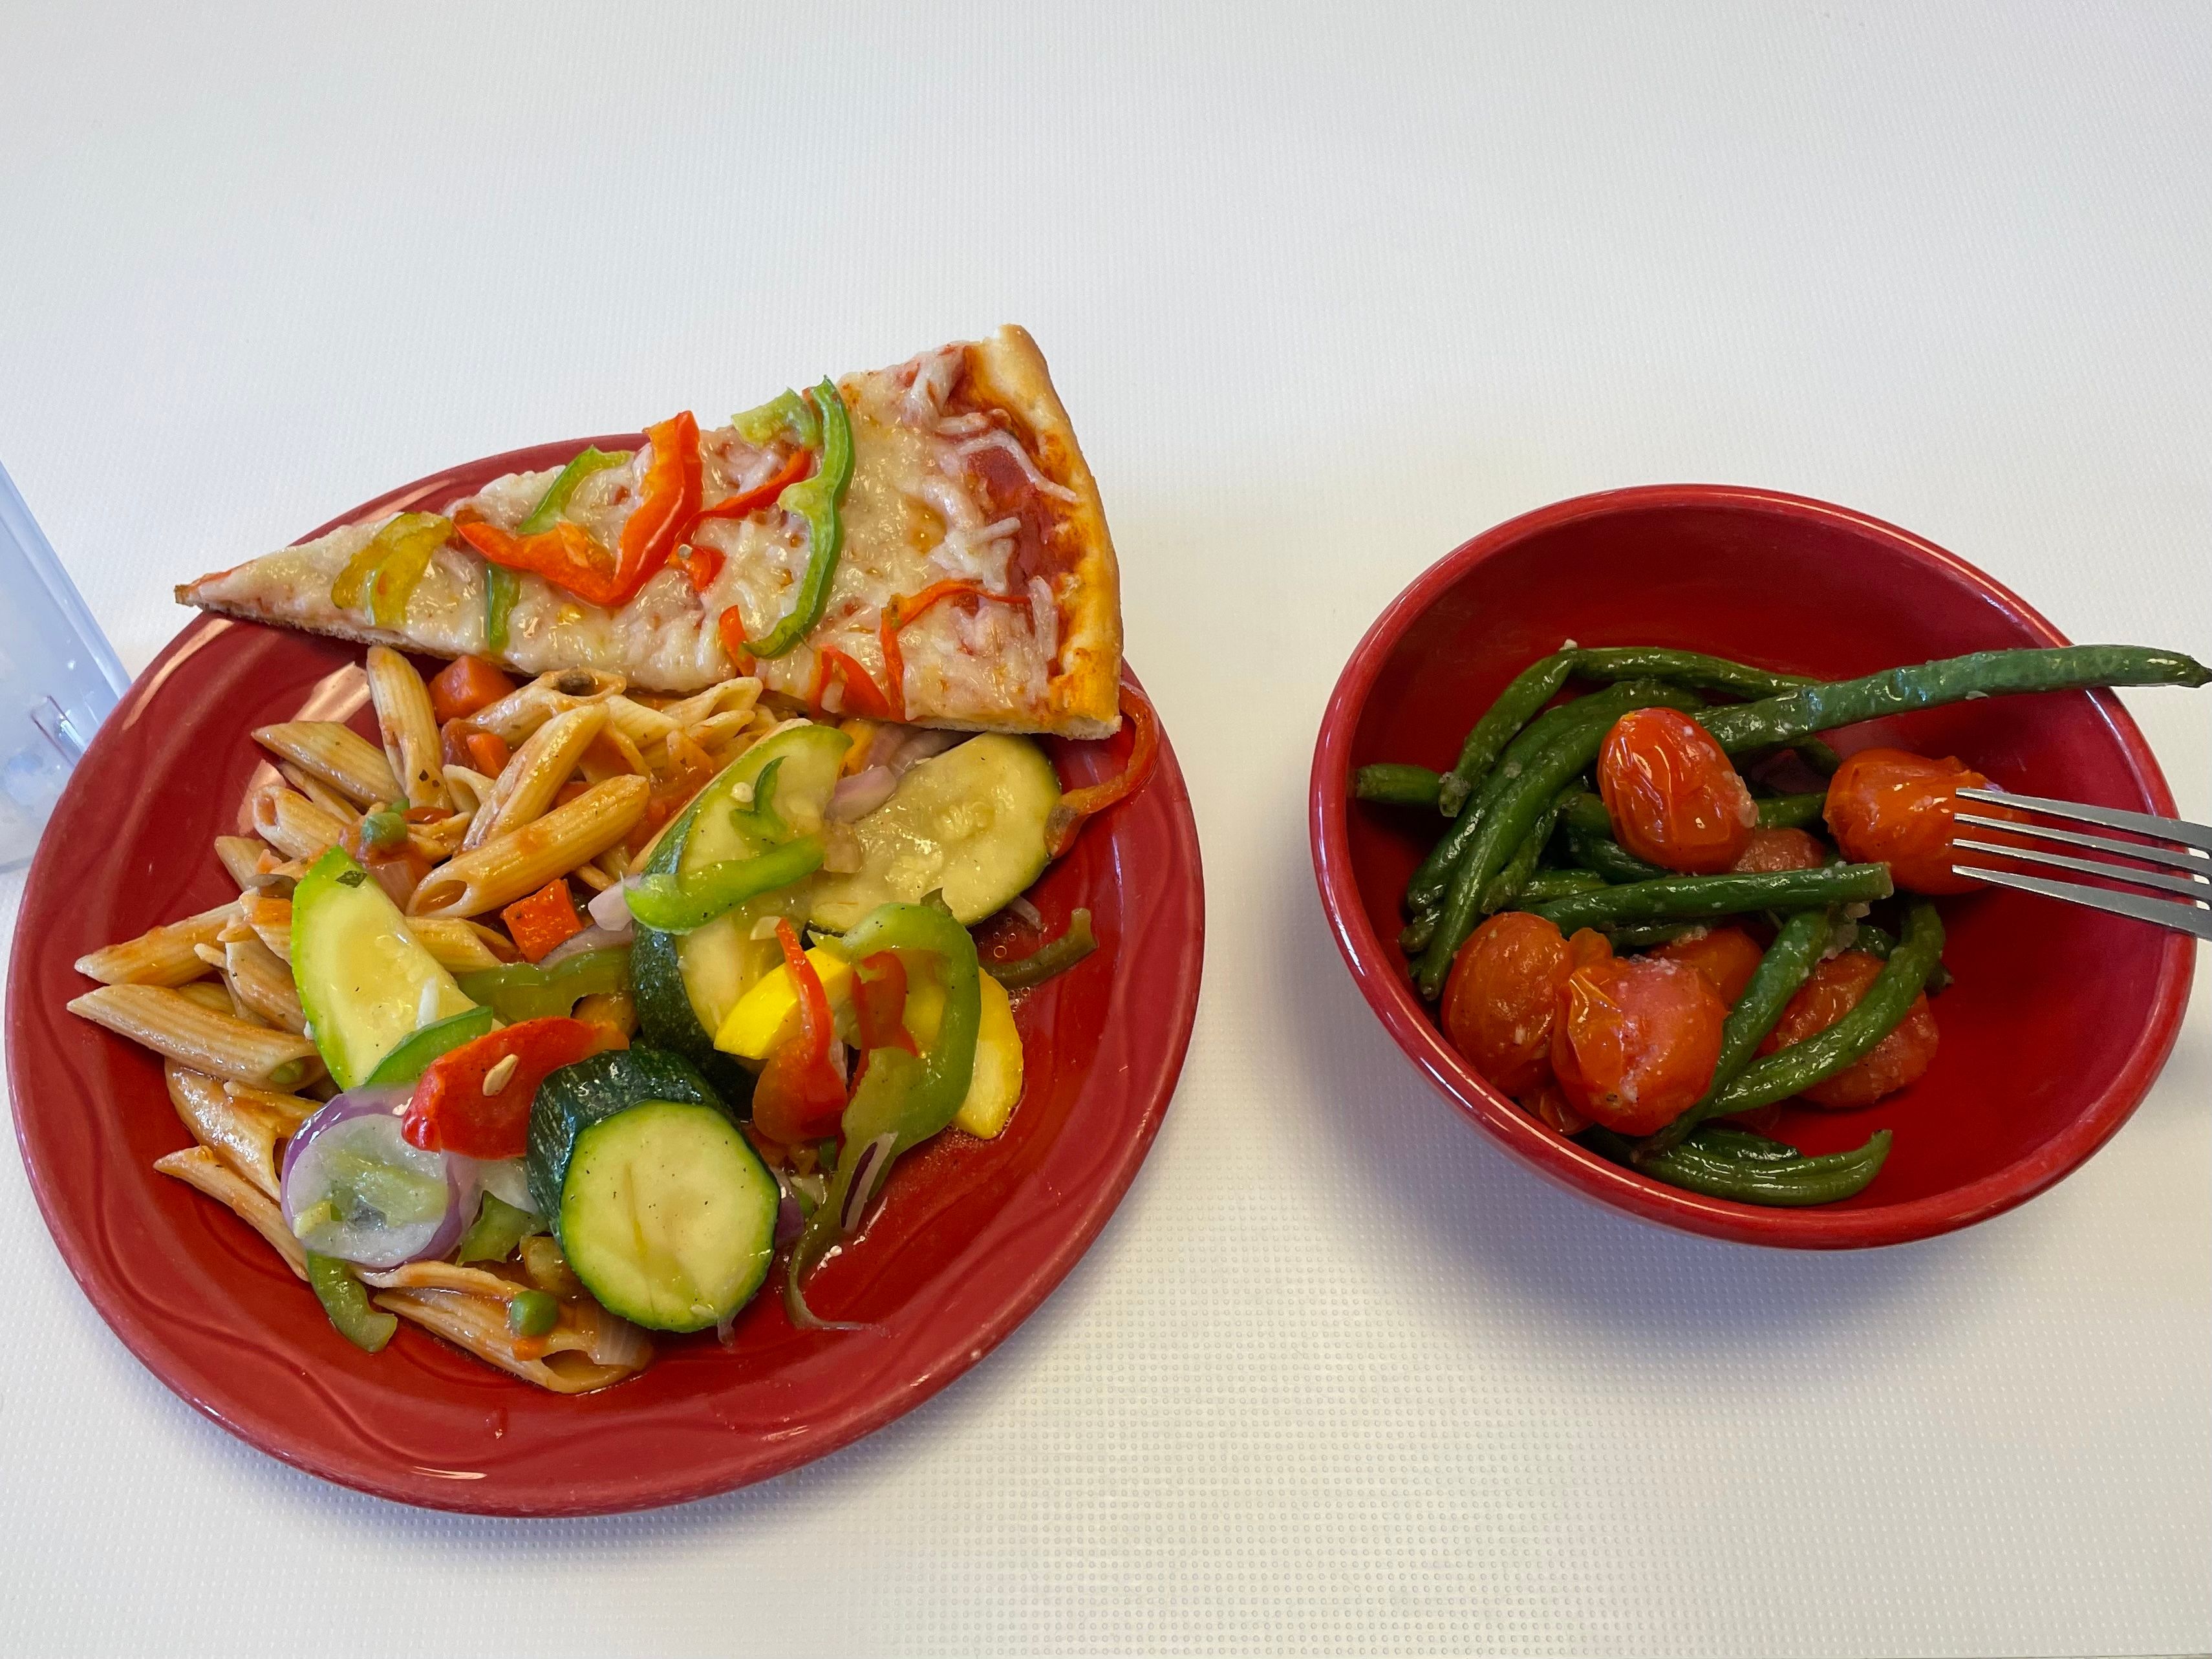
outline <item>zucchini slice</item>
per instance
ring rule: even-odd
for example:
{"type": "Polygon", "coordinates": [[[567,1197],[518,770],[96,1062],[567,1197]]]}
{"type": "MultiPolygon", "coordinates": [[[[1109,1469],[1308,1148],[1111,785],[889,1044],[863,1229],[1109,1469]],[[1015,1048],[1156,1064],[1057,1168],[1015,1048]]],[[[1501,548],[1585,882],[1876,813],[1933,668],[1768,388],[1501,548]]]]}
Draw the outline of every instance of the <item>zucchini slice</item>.
{"type": "Polygon", "coordinates": [[[988,732],[913,767],[888,800],[853,826],[863,847],[864,867],[854,873],[817,877],[809,921],[819,929],[842,933],[882,902],[916,902],[937,889],[960,922],[971,926],[997,911],[1035,882],[1048,864],[1047,822],[1061,796],[1057,776],[1041,748],[1026,738],[988,732]]]}
{"type": "Polygon", "coordinates": [[[595,1055],[550,1074],[532,1101],[527,1165],[532,1196],[578,1279],[606,1309],[647,1328],[673,1332],[702,1330],[732,1316],[757,1292],[770,1268],[780,1200],[778,1184],[750,1146],[726,1107],[694,1068],[678,1056],[641,1047],[595,1055]]]}
{"type": "Polygon", "coordinates": [[[318,859],[299,882],[294,895],[290,951],[295,981],[313,1039],[332,1078],[343,1090],[360,1086],[406,1041],[426,1028],[477,1010],[452,976],[412,936],[401,914],[377,882],[341,848],[332,848],[318,859]]]}
{"type": "MultiPolygon", "coordinates": [[[[714,1048],[713,1036],[744,992],[782,959],[776,940],[752,939],[754,926],[764,916],[782,913],[796,921],[806,915],[808,883],[759,897],[682,936],[637,925],[630,962],[631,985],[641,1030],[649,1042],[682,1055],[733,1097],[749,1097],[749,1075],[714,1048]]],[[[745,823],[740,785],[748,792],[770,763],[780,762],[773,798],[775,811],[792,834],[817,833],[852,738],[834,726],[802,722],[787,727],[750,749],[713,780],[662,836],[641,873],[686,873],[718,861],[754,856],[764,845],[745,823]]]]}

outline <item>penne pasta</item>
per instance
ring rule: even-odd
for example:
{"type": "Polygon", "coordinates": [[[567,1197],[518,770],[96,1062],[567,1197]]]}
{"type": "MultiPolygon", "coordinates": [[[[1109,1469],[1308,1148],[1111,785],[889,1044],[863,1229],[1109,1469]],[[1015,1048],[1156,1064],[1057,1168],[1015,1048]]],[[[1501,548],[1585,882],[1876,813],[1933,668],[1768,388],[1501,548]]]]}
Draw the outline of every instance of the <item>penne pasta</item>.
{"type": "Polygon", "coordinates": [[[409,840],[415,851],[429,863],[440,862],[461,849],[472,821],[472,811],[458,811],[425,823],[410,825],[409,840]]]}
{"type": "Polygon", "coordinates": [[[653,748],[681,724],[661,710],[649,708],[624,696],[617,695],[609,697],[603,705],[607,712],[610,729],[619,732],[641,750],[653,748]]]}
{"type": "Polygon", "coordinates": [[[295,763],[284,762],[277,763],[276,769],[284,780],[314,804],[350,828],[358,823],[361,815],[352,804],[333,789],[295,763]]]}
{"type": "Polygon", "coordinates": [[[276,1027],[304,1034],[307,1022],[289,966],[254,936],[224,945],[223,976],[234,1000],[276,1027]]]}
{"type": "Polygon", "coordinates": [[[320,1063],[313,1044],[296,1033],[271,1030],[222,1013],[174,989],[150,985],[105,986],[70,1000],[69,1010],[193,1069],[246,1083],[285,1087],[302,1083],[320,1072],[320,1063]]]}
{"type": "Polygon", "coordinates": [[[688,726],[716,716],[733,713],[748,716],[759,700],[763,684],[756,678],[740,677],[721,682],[684,698],[664,705],[657,711],[675,726],[688,726]]]}
{"type": "Polygon", "coordinates": [[[264,1237],[302,1280],[307,1279],[306,1253],[286,1224],[278,1204],[243,1177],[206,1146],[196,1146],[154,1161],[153,1169],[183,1182],[228,1206],[264,1237]]]}
{"type": "Polygon", "coordinates": [[[486,970],[507,965],[517,958],[513,946],[493,930],[467,920],[411,916],[406,919],[409,929],[427,951],[447,971],[456,974],[486,970]],[[507,954],[498,954],[502,946],[507,954]]]}
{"type": "Polygon", "coordinates": [[[625,690],[625,681],[613,674],[577,669],[549,672],[470,716],[471,724],[480,730],[492,732],[511,745],[518,745],[554,716],[585,706],[599,704],[625,690]]]}
{"type": "Polygon", "coordinates": [[[652,769],[635,744],[611,725],[600,732],[592,744],[579,756],[578,769],[586,781],[593,783],[604,781],[606,777],[626,775],[650,775],[652,769]]]}
{"type": "Polygon", "coordinates": [[[608,780],[516,830],[496,836],[431,872],[417,888],[410,903],[410,913],[436,917],[469,917],[497,908],[535,890],[623,840],[644,815],[651,787],[644,778],[629,776],[608,780]]]}
{"type": "Polygon", "coordinates": [[[562,713],[545,722],[514,753],[494,787],[491,801],[477,812],[462,845],[464,851],[481,846],[542,816],[574,770],[579,758],[606,727],[606,714],[599,705],[587,705],[562,713]]]}
{"type": "Polygon", "coordinates": [[[273,1200],[281,1199],[280,1179],[276,1154],[276,1143],[294,1133],[301,1118],[266,1107],[255,1095],[234,1096],[221,1079],[170,1062],[163,1067],[167,1091],[179,1117],[200,1145],[214,1152],[273,1200]]]}
{"type": "Polygon", "coordinates": [[[226,985],[219,979],[194,981],[174,988],[179,995],[216,1012],[228,1015],[251,1025],[259,1023],[237,1004],[226,985]]]}
{"type": "Polygon", "coordinates": [[[335,787],[358,805],[398,800],[402,793],[389,762],[380,750],[342,722],[302,720],[279,723],[256,729],[252,737],[265,748],[335,787]]]}
{"type": "Polygon", "coordinates": [[[449,764],[443,769],[447,785],[458,810],[471,815],[491,799],[496,781],[472,769],[449,764]]]}
{"type": "Polygon", "coordinates": [[[107,985],[178,986],[204,976],[208,968],[196,953],[196,945],[214,945],[224,927],[240,915],[234,901],[179,921],[159,926],[132,939],[106,946],[77,959],[76,971],[107,985]]]}
{"type": "Polygon", "coordinates": [[[439,1261],[422,1261],[381,1271],[364,1271],[359,1275],[364,1284],[382,1290],[446,1290],[504,1303],[534,1288],[527,1283],[506,1278],[481,1267],[439,1261]]]}
{"type": "Polygon", "coordinates": [[[257,793],[252,801],[252,820],[258,832],[287,859],[307,865],[342,842],[349,826],[289,787],[270,784],[257,793]]]}
{"type": "Polygon", "coordinates": [[[290,899],[258,893],[243,894],[238,904],[241,921],[274,956],[289,965],[290,956],[290,939],[292,908],[290,899]]]}
{"type": "Polygon", "coordinates": [[[258,860],[267,847],[258,836],[215,836],[214,848],[219,860],[235,884],[242,890],[258,888],[270,879],[259,871],[258,860]]]}
{"type": "Polygon", "coordinates": [[[571,1322],[576,1309],[564,1306],[560,1324],[544,1339],[516,1338],[507,1328],[504,1302],[447,1289],[381,1290],[372,1298],[378,1306],[430,1330],[496,1367],[557,1394],[572,1395],[592,1392],[636,1374],[650,1358],[650,1346],[641,1342],[645,1355],[635,1364],[599,1364],[590,1358],[592,1334],[571,1322]],[[519,1349],[526,1341],[538,1349],[537,1357],[525,1358],[519,1349]]]}
{"type": "Polygon", "coordinates": [[[447,808],[451,802],[443,778],[440,734],[428,689],[411,664],[399,652],[379,644],[368,649],[366,665],[371,693],[388,763],[409,806],[447,808]]]}

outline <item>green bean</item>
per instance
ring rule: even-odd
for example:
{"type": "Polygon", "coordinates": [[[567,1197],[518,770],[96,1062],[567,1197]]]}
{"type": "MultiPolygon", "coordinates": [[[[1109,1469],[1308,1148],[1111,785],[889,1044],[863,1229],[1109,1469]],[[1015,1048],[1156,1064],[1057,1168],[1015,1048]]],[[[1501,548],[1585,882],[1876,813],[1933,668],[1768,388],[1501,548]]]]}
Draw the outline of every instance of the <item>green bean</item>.
{"type": "Polygon", "coordinates": [[[1456,763],[1442,780],[1437,805],[1446,817],[1456,817],[1472,793],[1480,787],[1510,741],[1536,716],[1569,678],[1577,656],[1573,651],[1562,651],[1537,660],[1514,678],[1468,733],[1456,763]]]}
{"type": "Polygon", "coordinates": [[[1689,935],[1710,931],[1706,923],[1700,921],[1676,921],[1673,922],[1625,925],[1601,929],[1612,946],[1618,951],[1635,951],[1669,943],[1689,935]]]}
{"type": "Polygon", "coordinates": [[[1547,902],[1535,910],[1565,931],[1626,923],[1716,917],[1764,909],[1786,910],[1887,898],[1893,889],[1887,864],[1857,864],[1778,872],[1668,876],[1662,878],[1617,885],[1547,902]]]}
{"type": "Polygon", "coordinates": [[[1825,811],[1826,792],[1815,791],[1803,793],[1781,795],[1761,799],[1755,803],[1759,816],[1759,827],[1766,829],[1800,828],[1820,822],[1825,811]]]}
{"type": "Polygon", "coordinates": [[[1718,1060],[1711,1079],[1699,1101],[1638,1146],[1638,1157],[1656,1156],[1681,1141],[1698,1123],[1715,1115],[1710,1107],[1753,1059],[1758,1047],[1775,1026],[1790,1000],[1809,976],[1833,933],[1838,913],[1832,908],[1801,910],[1785,920],[1726,1019],[1718,1060]]]}
{"type": "Polygon", "coordinates": [[[1609,837],[1571,829],[1566,838],[1568,854],[1573,862],[1603,877],[1608,883],[1628,884],[1662,878],[1676,873],[1644,861],[1626,852],[1609,837]]]}
{"type": "Polygon", "coordinates": [[[2212,681],[2212,670],[2179,653],[2127,646],[2096,645],[1983,652],[1886,671],[1854,680],[1815,684],[1762,701],[1711,708],[1698,717],[1724,750],[1733,754],[1751,749],[1796,744],[1814,733],[1879,718],[1983,696],[2118,685],[2169,684],[2197,688],[2212,681]]]}
{"type": "Polygon", "coordinates": [[[1700,653],[1653,647],[1582,648],[1575,653],[1574,673],[1581,677],[1606,682],[1639,678],[1658,679],[1695,690],[1728,692],[1751,698],[1767,698],[1817,683],[1806,677],[1778,673],[1700,653]]]}
{"type": "MultiPolygon", "coordinates": [[[[1899,945],[1896,936],[1878,924],[1860,920],[1850,947],[1887,961],[1899,945]]],[[[1954,977],[1940,958],[1929,973],[1924,989],[1930,995],[1938,994],[1954,983],[1954,977]]]]}
{"type": "Polygon", "coordinates": [[[1409,958],[1418,956],[1425,948],[1434,933],[1438,920],[1437,910],[1430,909],[1419,912],[1400,933],[1400,946],[1409,958]]]}
{"type": "Polygon", "coordinates": [[[1744,1131],[1708,1126],[1694,1132],[1680,1145],[1658,1156],[1635,1160],[1624,1138],[1601,1131],[1585,1132],[1584,1139],[1603,1154],[1674,1186],[1734,1200],[1767,1206],[1796,1207],[1836,1202],[1862,1192],[1882,1167],[1891,1144],[1892,1131],[1881,1129],[1856,1150],[1808,1158],[1781,1143],[1744,1131]]]}
{"type": "Polygon", "coordinates": [[[1697,705],[1689,693],[1653,682],[1634,682],[1587,697],[1559,712],[1582,710],[1579,718],[1559,726],[1555,738],[1516,763],[1509,753],[1498,769],[1498,788],[1474,814],[1474,837],[1449,870],[1449,881],[1436,933],[1415,966],[1414,983],[1431,1000],[1440,992],[1455,954],[1474,927],[1480,902],[1492,882],[1561,789],[1591,764],[1614,720],[1632,708],[1697,705]]]}
{"type": "Polygon", "coordinates": [[[1694,695],[1654,682],[1638,682],[1613,688],[1543,712],[1510,744],[1486,780],[1480,793],[1456,818],[1409,881],[1404,901],[1409,914],[1441,906],[1462,856],[1482,832],[1485,817],[1498,801],[1517,787],[1532,765],[1566,734],[1577,733],[1594,720],[1600,726],[1589,750],[1591,760],[1613,720],[1633,708],[1660,705],[1692,711],[1704,706],[1694,695]]]}
{"type": "Polygon", "coordinates": [[[1441,779],[1439,775],[1425,768],[1400,763],[1377,763],[1358,768],[1354,775],[1354,794],[1357,799],[1390,804],[1431,806],[1437,805],[1441,779]]]}
{"type": "Polygon", "coordinates": [[[1610,817],[1600,795],[1585,789],[1573,792],[1564,799],[1559,818],[1560,826],[1568,832],[1610,839],[1613,832],[1610,817]]]}
{"type": "Polygon", "coordinates": [[[1922,900],[1909,908],[1899,943],[1858,1003],[1832,1026],[1747,1066],[1733,1081],[1697,1108],[1706,1116],[1730,1115],[1796,1095],[1856,1063],[1875,1048],[1905,1017],[1942,952],[1945,930],[1934,906],[1922,900]]]}
{"type": "Polygon", "coordinates": [[[1839,768],[1842,759],[1832,746],[1814,737],[1808,736],[1796,740],[1790,746],[1802,763],[1822,776],[1832,776],[1839,768]]]}
{"type": "Polygon", "coordinates": [[[1549,840],[1557,818],[1560,797],[1557,797],[1540,814],[1504,867],[1484,893],[1480,908],[1485,916],[1515,906],[1531,876],[1549,840]]]}
{"type": "Polygon", "coordinates": [[[1607,884],[1602,877],[1591,871],[1578,869],[1539,869],[1534,872],[1519,891],[1515,904],[1523,908],[1577,893],[1593,890],[1607,884]]]}

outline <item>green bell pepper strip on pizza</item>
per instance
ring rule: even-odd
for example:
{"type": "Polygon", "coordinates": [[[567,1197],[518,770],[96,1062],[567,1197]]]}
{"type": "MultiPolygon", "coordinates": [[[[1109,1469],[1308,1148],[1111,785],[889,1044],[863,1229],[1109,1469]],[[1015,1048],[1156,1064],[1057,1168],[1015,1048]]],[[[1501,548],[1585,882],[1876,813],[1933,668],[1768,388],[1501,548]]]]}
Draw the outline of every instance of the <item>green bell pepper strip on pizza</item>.
{"type": "Polygon", "coordinates": [[[487,560],[484,563],[485,592],[484,626],[487,653],[495,656],[504,655],[509,645],[509,617],[520,592],[520,580],[516,572],[487,560]]]}
{"type": "Polygon", "coordinates": [[[533,1019],[568,1015],[585,995],[626,992],[629,987],[629,951],[627,946],[582,951],[549,968],[521,963],[459,975],[456,981],[465,995],[492,1010],[502,1023],[514,1024],[533,1019]]]}
{"type": "Polygon", "coordinates": [[[972,1079],[981,1024],[980,967],[972,937],[950,914],[928,904],[891,903],[878,906],[842,937],[838,949],[855,963],[887,951],[932,958],[943,987],[945,1002],[929,1052],[918,1058],[894,1047],[868,1050],[866,1072],[842,1115],[842,1147],[827,1197],[808,1218],[789,1260],[785,1291],[786,1310],[802,1328],[823,1325],[805,1305],[801,1286],[805,1277],[843,1237],[856,1230],[894,1158],[949,1126],[965,1098],[972,1079]],[[866,1165],[866,1185],[856,1194],[854,1182],[866,1165]]]}
{"type": "Polygon", "coordinates": [[[406,605],[437,549],[446,544],[453,530],[452,521],[438,514],[404,512],[380,528],[368,544],[350,559],[331,586],[331,603],[343,610],[357,608],[366,600],[371,620],[379,628],[397,630],[404,627],[406,605]]]}
{"type": "Polygon", "coordinates": [[[514,533],[523,538],[549,530],[564,515],[575,490],[585,479],[595,472],[629,462],[632,458],[631,451],[603,452],[590,447],[571,459],[562,470],[527,516],[517,526],[514,533]]]}
{"type": "Polygon", "coordinates": [[[825,608],[842,545],[844,531],[841,508],[851,481],[854,461],[853,434],[845,404],[834,383],[825,377],[814,390],[821,428],[822,460],[817,472],[785,489],[777,505],[806,520],[810,529],[810,553],[791,611],[760,637],[745,641],[745,649],[759,659],[780,657],[799,645],[818,623],[825,608]]]}
{"type": "Polygon", "coordinates": [[[800,447],[812,451],[822,447],[822,423],[814,409],[798,391],[787,389],[766,404],[732,416],[732,426],[740,436],[757,447],[764,447],[788,433],[800,447]]]}
{"type": "Polygon", "coordinates": [[[626,903],[635,921],[665,933],[683,933],[693,931],[743,903],[803,879],[821,867],[824,849],[820,837],[800,836],[750,858],[720,860],[682,875],[661,873],[645,876],[625,890],[626,903]]]}

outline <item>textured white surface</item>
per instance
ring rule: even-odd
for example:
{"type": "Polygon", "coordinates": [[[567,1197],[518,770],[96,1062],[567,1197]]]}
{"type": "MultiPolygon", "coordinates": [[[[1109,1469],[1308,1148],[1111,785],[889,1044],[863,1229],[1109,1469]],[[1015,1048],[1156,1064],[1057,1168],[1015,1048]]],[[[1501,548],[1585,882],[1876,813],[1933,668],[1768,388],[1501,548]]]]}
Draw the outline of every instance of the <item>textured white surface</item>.
{"type": "MultiPolygon", "coordinates": [[[[1834,4],[1259,9],[561,8],[0,8],[0,453],[132,667],[179,626],[169,583],[280,543],[394,482],[515,444],[744,405],[786,384],[1020,319],[1042,340],[1104,489],[1124,562],[1129,646],[1179,744],[1206,848],[1212,929],[1197,1042],[1158,1149],[1100,1243],[1036,1317],[966,1381],[872,1440],[768,1486],[658,1516],[536,1525],[420,1515],[319,1485],[249,1450],[180,1405],[129,1358],[76,1294],[33,1211],[13,1146],[0,1158],[0,1237],[16,1332],[0,1396],[0,1650],[295,1655],[308,1649],[615,1652],[1474,1651],[1743,1654],[2136,1652],[2212,1647],[2212,1013],[2202,994],[2170,1070],[2118,1140],[2057,1191],[1960,1237],[1850,1258],[1764,1255],[1640,1229],[1552,1191],[1491,1149],[1420,1085],[1364,1013],[1321,926],[1303,827],[1309,747],[1329,684],[1370,617],[1417,571],[1470,532],[1543,501],[1607,485],[1691,477],[1764,483],[1844,501],[1912,527],[1994,570],[2079,639],[2147,638],[2211,656],[2212,19],[2203,9],[1834,4]]],[[[2212,818],[2203,702],[2131,696],[2189,816],[2212,818]]]]}

